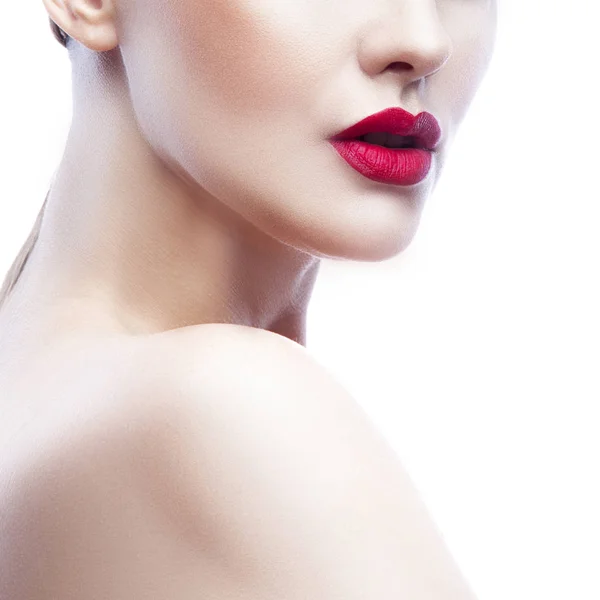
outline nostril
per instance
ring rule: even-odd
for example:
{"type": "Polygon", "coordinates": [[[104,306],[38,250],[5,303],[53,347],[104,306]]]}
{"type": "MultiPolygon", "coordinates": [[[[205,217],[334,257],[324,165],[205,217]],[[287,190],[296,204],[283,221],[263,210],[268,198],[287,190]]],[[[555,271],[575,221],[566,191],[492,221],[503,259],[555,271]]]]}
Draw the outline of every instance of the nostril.
{"type": "Polygon", "coordinates": [[[398,61],[391,63],[388,67],[389,70],[401,72],[403,71],[412,70],[414,67],[410,64],[406,62],[398,61]]]}

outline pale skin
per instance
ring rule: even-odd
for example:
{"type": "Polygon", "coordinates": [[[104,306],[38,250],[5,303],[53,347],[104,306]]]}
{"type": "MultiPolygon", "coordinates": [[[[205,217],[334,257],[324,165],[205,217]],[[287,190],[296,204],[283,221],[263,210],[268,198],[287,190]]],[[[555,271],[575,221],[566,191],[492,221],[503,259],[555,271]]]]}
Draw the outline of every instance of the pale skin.
{"type": "Polygon", "coordinates": [[[345,388],[306,351],[306,314],[321,258],[380,262],[403,251],[415,235],[423,205],[437,183],[453,137],[467,111],[492,56],[497,10],[494,0],[126,0],[42,0],[50,17],[75,40],[69,52],[73,70],[74,114],[64,154],[49,196],[39,239],[17,286],[0,312],[0,596],[17,600],[167,598],[175,600],[247,598],[473,600],[474,596],[399,460],[345,388]],[[374,183],[351,170],[329,145],[328,138],[374,112],[393,106],[435,114],[444,132],[429,178],[413,187],[374,183]]]}

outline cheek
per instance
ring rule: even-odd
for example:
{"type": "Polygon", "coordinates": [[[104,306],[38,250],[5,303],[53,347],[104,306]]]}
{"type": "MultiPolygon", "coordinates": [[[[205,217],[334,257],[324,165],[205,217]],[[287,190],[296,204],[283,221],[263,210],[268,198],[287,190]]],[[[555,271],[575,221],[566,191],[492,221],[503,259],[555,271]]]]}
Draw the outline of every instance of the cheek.
{"type": "Polygon", "coordinates": [[[264,25],[247,4],[238,0],[205,0],[198,2],[191,0],[181,0],[174,4],[170,19],[172,42],[169,50],[178,63],[175,67],[184,72],[188,83],[193,88],[202,88],[210,92],[211,97],[229,106],[237,104],[250,105],[260,100],[265,93],[265,80],[260,86],[260,75],[271,61],[267,60],[270,48],[264,33],[264,25]]]}
{"type": "Polygon", "coordinates": [[[311,0],[296,3],[278,0],[129,0],[140,4],[140,9],[130,12],[126,31],[129,38],[122,48],[135,113],[141,128],[154,150],[165,159],[179,164],[209,194],[237,209],[256,213],[279,205],[282,213],[287,213],[285,202],[290,188],[298,187],[299,174],[305,179],[303,168],[315,169],[315,158],[322,161],[323,153],[317,154],[310,144],[298,144],[298,140],[313,134],[319,81],[327,80],[325,69],[334,69],[339,48],[324,24],[334,22],[334,3],[311,0]],[[264,196],[269,196],[269,202],[260,202],[264,196]]]}
{"type": "Polygon", "coordinates": [[[170,66],[191,89],[192,94],[209,94],[217,106],[227,106],[231,110],[258,111],[262,108],[275,107],[283,100],[292,100],[318,63],[318,47],[322,43],[317,36],[315,24],[309,12],[300,9],[308,3],[282,2],[278,0],[179,0],[175,2],[171,1],[169,11],[165,18],[165,34],[168,38],[168,52],[175,63],[170,66]]]}
{"type": "Polygon", "coordinates": [[[276,161],[301,139],[317,135],[314,130],[319,117],[321,86],[330,81],[329,72],[338,68],[343,40],[333,36],[327,24],[335,23],[337,2],[310,0],[291,2],[276,0],[129,0],[126,32],[129,37],[122,50],[127,69],[134,108],[142,129],[156,151],[162,156],[170,156],[194,169],[194,177],[206,184],[227,169],[235,169],[238,177],[276,161]],[[135,1],[141,6],[136,10],[129,10],[135,1]]]}
{"type": "Polygon", "coordinates": [[[311,0],[292,2],[277,0],[128,0],[126,12],[125,32],[129,38],[122,49],[127,66],[130,87],[135,109],[143,128],[157,150],[162,140],[168,139],[168,145],[173,148],[195,140],[209,153],[216,137],[227,136],[245,144],[255,144],[259,138],[270,147],[279,140],[286,129],[306,132],[306,122],[312,122],[317,109],[315,101],[323,81],[329,81],[327,69],[336,69],[343,40],[337,40],[326,25],[336,22],[336,3],[311,0]]]}
{"type": "Polygon", "coordinates": [[[294,21],[277,9],[279,3],[274,0],[128,0],[122,10],[124,36],[122,50],[127,63],[131,87],[137,86],[157,100],[160,95],[170,96],[167,103],[173,108],[177,102],[201,102],[206,108],[227,106],[232,110],[258,107],[285,93],[290,95],[297,70],[302,69],[307,40],[301,41],[295,32],[294,21]],[[290,73],[290,66],[296,64],[296,70],[290,73]]]}

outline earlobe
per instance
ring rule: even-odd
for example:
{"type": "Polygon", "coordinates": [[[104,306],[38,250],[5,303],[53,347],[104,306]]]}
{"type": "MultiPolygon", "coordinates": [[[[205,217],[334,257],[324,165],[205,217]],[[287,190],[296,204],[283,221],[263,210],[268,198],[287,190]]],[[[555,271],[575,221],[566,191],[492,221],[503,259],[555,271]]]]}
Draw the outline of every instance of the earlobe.
{"type": "Polygon", "coordinates": [[[72,38],[93,51],[102,52],[111,50],[118,45],[114,7],[111,0],[42,0],[50,18],[55,23],[72,38]]]}

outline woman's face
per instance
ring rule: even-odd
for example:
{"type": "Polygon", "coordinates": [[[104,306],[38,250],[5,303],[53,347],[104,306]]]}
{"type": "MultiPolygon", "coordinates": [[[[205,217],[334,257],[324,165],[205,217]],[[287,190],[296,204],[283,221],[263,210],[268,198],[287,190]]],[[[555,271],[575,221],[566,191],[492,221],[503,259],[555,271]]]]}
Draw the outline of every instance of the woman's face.
{"type": "Polygon", "coordinates": [[[496,0],[201,0],[127,0],[119,3],[119,42],[128,77],[134,110],[145,135],[160,156],[179,165],[204,191],[276,239],[316,255],[362,260],[389,259],[409,244],[416,230],[423,204],[438,179],[449,144],[474,95],[490,60],[496,29],[496,0]],[[390,107],[400,107],[416,115],[424,110],[435,115],[443,132],[427,177],[418,184],[402,185],[377,182],[355,171],[336,151],[329,138],[368,116],[390,107]]]}

